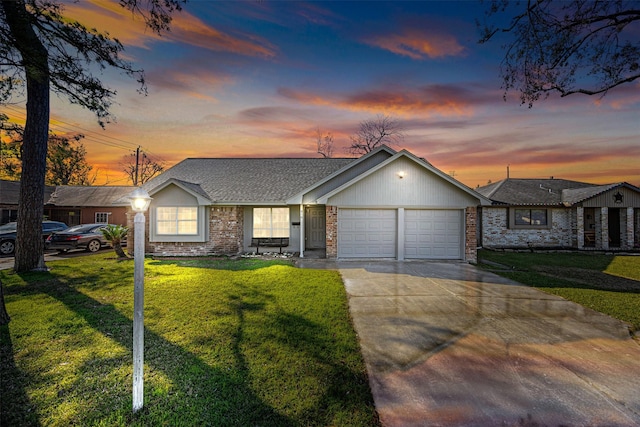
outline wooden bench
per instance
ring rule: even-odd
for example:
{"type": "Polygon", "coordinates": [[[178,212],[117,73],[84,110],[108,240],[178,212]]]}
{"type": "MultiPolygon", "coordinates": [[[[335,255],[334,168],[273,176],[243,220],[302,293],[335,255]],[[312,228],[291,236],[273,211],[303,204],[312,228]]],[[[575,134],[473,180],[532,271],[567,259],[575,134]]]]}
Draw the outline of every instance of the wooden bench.
{"type": "Polygon", "coordinates": [[[259,250],[259,246],[268,247],[279,247],[279,253],[282,254],[282,248],[289,245],[289,237],[273,237],[269,238],[265,237],[252,237],[251,244],[250,246],[256,246],[256,254],[260,255],[259,250]]]}

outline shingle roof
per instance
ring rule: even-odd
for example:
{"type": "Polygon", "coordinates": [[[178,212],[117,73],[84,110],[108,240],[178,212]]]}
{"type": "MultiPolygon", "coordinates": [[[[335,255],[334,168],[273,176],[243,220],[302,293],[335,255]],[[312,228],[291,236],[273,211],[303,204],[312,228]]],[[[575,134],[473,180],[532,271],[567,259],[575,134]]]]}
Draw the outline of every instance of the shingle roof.
{"type": "Polygon", "coordinates": [[[197,185],[213,203],[281,203],[329,175],[354,161],[356,159],[291,158],[190,158],[184,160],[148,182],[143,187],[150,192],[170,179],[174,179],[197,185]]]}
{"type": "MultiPolygon", "coordinates": [[[[477,188],[476,191],[483,195],[500,204],[519,205],[532,205],[551,206],[564,204],[565,200],[563,194],[568,191],[575,191],[575,195],[582,194],[586,194],[595,187],[602,187],[594,184],[560,179],[516,179],[510,178],[486,186],[477,188]]],[[[572,195],[574,193],[566,193],[572,195]]]]}
{"type": "Polygon", "coordinates": [[[47,203],[56,206],[92,207],[109,206],[118,199],[125,197],[133,191],[134,187],[130,186],[57,186],[55,190],[49,199],[47,203]]]}
{"type": "Polygon", "coordinates": [[[625,182],[617,183],[603,185],[598,185],[586,188],[568,189],[563,191],[563,202],[567,205],[572,205],[603,193],[618,187],[626,187],[640,192],[639,188],[625,182]]]}
{"type": "MultiPolygon", "coordinates": [[[[20,190],[20,182],[16,181],[0,180],[0,204],[7,205],[18,205],[19,196],[20,190]]],[[[54,191],[55,187],[51,186],[45,186],[44,201],[48,200],[50,196],[54,191]]]]}

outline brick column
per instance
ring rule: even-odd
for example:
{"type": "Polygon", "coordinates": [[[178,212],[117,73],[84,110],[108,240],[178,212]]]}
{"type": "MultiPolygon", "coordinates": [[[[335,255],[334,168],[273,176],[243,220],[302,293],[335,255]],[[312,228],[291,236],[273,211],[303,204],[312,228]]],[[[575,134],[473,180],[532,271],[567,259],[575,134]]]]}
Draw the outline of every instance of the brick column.
{"type": "Polygon", "coordinates": [[[326,206],[326,258],[331,259],[337,258],[337,241],[338,231],[337,208],[336,206],[326,206]]]}
{"type": "Polygon", "coordinates": [[[632,249],[634,245],[635,230],[634,229],[634,207],[627,207],[626,228],[626,242],[623,242],[623,247],[626,249],[632,249]]]}
{"type": "MultiPolygon", "coordinates": [[[[135,243],[134,228],[134,218],[136,214],[129,206],[126,212],[126,227],[128,228],[127,237],[127,243],[123,247],[130,256],[134,256],[134,247],[135,243]]],[[[150,234],[150,209],[146,212],[144,212],[145,220],[145,253],[153,253],[154,249],[151,244],[149,240],[150,234]]]]}
{"type": "Polygon", "coordinates": [[[465,260],[470,263],[474,264],[477,263],[477,236],[476,232],[477,228],[477,207],[467,207],[465,210],[465,260]]]}
{"type": "Polygon", "coordinates": [[[601,243],[602,249],[607,250],[609,249],[609,238],[608,215],[608,207],[602,207],[601,210],[600,222],[601,226],[601,243]]]}
{"type": "Polygon", "coordinates": [[[221,207],[217,206],[211,208],[210,215],[210,226],[209,235],[215,252],[227,254],[236,254],[244,251],[243,242],[244,238],[243,234],[244,230],[244,208],[241,206],[225,206],[221,207]]]}
{"type": "Polygon", "coordinates": [[[577,246],[579,250],[584,249],[584,208],[580,206],[577,209],[576,227],[577,239],[577,246]]]}

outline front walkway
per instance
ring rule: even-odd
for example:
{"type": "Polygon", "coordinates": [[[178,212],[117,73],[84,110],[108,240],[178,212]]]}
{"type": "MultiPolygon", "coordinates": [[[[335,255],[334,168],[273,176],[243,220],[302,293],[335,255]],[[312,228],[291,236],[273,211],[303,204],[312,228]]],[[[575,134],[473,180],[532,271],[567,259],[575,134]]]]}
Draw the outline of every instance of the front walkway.
{"type": "Polygon", "coordinates": [[[383,261],[337,262],[302,260],[297,263],[302,267],[340,269],[348,294],[350,309],[368,370],[376,407],[385,426],[640,426],[640,345],[630,338],[626,326],[616,320],[565,300],[513,282],[464,263],[448,262],[387,262],[383,261]]]}

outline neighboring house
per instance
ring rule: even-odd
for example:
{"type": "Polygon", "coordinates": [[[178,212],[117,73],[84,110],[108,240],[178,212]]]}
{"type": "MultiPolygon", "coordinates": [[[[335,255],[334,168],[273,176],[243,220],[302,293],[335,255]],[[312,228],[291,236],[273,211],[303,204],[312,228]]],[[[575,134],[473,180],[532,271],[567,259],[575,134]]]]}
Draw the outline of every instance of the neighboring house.
{"type": "Polygon", "coordinates": [[[161,256],[180,255],[232,254],[255,251],[255,238],[283,238],[288,252],[298,252],[302,258],[310,250],[325,251],[327,258],[457,259],[476,262],[476,206],[490,204],[489,200],[406,150],[398,152],[384,146],[357,159],[274,159],[228,159],[196,158],[186,159],[143,185],[153,199],[148,214],[147,251],[161,256]]]}
{"type": "MultiPolygon", "coordinates": [[[[0,225],[17,220],[18,204],[20,189],[20,182],[16,181],[0,180],[0,225]]],[[[56,188],[52,186],[46,186],[45,189],[44,199],[47,200],[56,188]]],[[[47,210],[45,209],[44,215],[45,219],[49,219],[47,210]]]]}
{"type": "Polygon", "coordinates": [[[626,182],[601,185],[558,179],[514,179],[510,178],[476,189],[480,193],[493,201],[493,206],[482,206],[480,216],[480,245],[489,248],[567,248],[583,250],[627,250],[640,247],[640,189],[626,182]]]}
{"type": "Polygon", "coordinates": [[[133,191],[135,187],[125,186],[57,186],[45,204],[45,210],[48,214],[48,219],[64,222],[70,226],[80,224],[103,223],[127,225],[127,206],[114,205],[114,201],[122,199],[133,191]]]}

